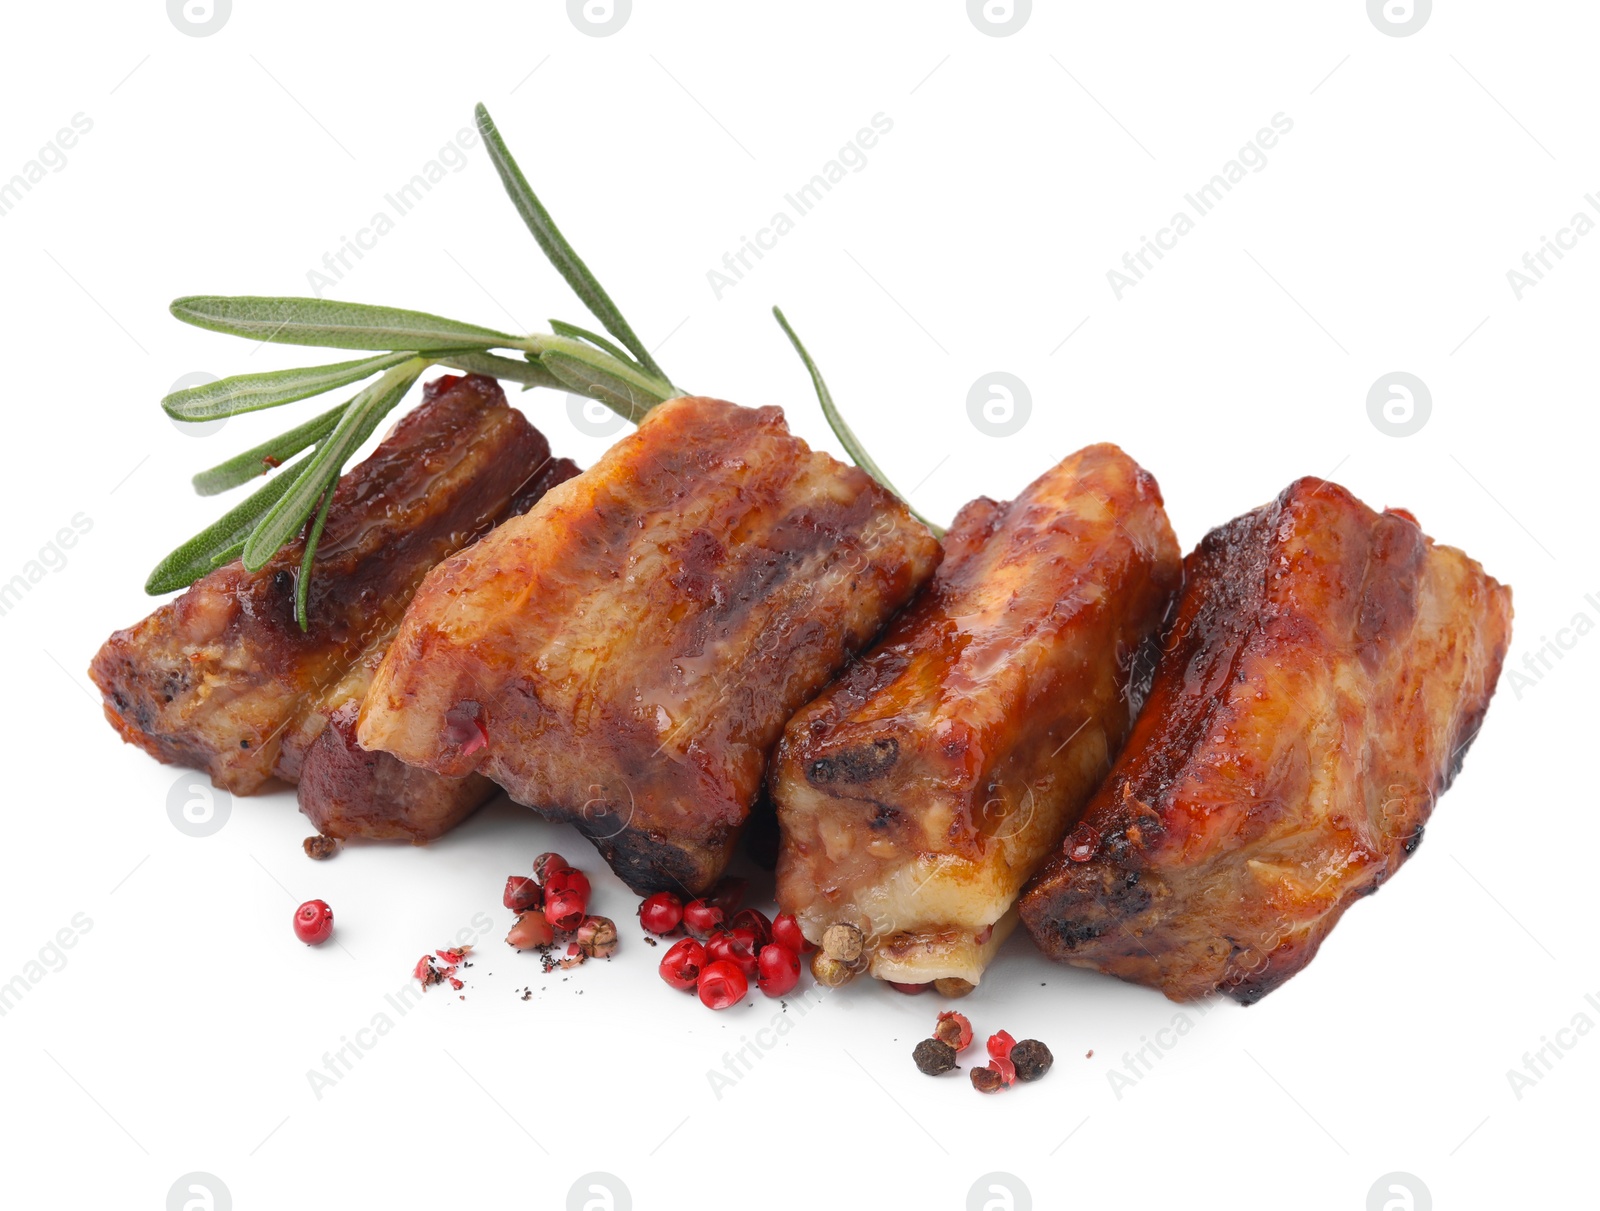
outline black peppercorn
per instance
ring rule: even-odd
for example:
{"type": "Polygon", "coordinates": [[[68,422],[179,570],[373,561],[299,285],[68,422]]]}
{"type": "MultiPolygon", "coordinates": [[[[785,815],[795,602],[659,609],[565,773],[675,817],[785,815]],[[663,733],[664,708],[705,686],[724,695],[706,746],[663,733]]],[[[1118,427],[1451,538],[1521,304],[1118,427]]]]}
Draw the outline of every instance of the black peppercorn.
{"type": "Polygon", "coordinates": [[[956,1052],[949,1044],[934,1038],[927,1038],[918,1043],[912,1054],[918,1069],[926,1075],[935,1076],[956,1068],[956,1052]]]}
{"type": "Polygon", "coordinates": [[[1016,1044],[1011,1051],[1010,1058],[1015,1067],[1018,1079],[1025,1081],[1033,1081],[1043,1076],[1053,1064],[1053,1056],[1049,1048],[1039,1040],[1027,1039],[1016,1044]]]}

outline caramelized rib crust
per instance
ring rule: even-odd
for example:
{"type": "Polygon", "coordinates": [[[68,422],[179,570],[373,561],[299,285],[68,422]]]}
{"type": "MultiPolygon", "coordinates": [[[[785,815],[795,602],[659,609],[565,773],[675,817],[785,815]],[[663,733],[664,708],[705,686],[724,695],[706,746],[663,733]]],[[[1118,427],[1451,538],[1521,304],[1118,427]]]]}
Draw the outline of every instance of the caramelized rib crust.
{"type": "Polygon", "coordinates": [[[1447,788],[1486,711],[1510,639],[1511,594],[1460,551],[1432,544],[1407,512],[1375,513],[1338,485],[1302,478],[1271,503],[1209,534],[1186,561],[1186,587],[1164,643],[1150,698],[1113,773],[1095,796],[1080,826],[1020,901],[1024,924],[1047,955],[1161,989],[1176,1001],[1223,990],[1248,1005],[1303,969],[1351,902],[1377,889],[1417,847],[1437,796],[1447,788]]]}
{"type": "Polygon", "coordinates": [[[897,982],[920,983],[951,976],[977,983],[987,959],[1016,921],[1010,910],[1025,881],[1055,848],[1110,765],[1130,726],[1135,655],[1157,627],[1180,580],[1181,556],[1154,479],[1114,445],[1094,445],[1066,459],[1005,505],[981,498],[962,509],[947,537],[945,559],[924,596],[895,622],[880,643],[788,724],[769,777],[782,835],[777,898],[813,942],[834,922],[853,923],[867,935],[871,974],[897,982]]]}
{"type": "MultiPolygon", "coordinates": [[[[499,790],[480,774],[451,778],[406,765],[388,753],[362,751],[355,739],[356,721],[373,676],[398,624],[398,620],[324,699],[315,717],[327,720],[304,756],[298,787],[299,808],[323,834],[341,839],[404,840],[421,845],[443,835],[499,790]]],[[[526,512],[547,490],[580,472],[568,459],[552,459],[522,485],[497,523],[526,512]]]]}
{"type": "Polygon", "coordinates": [[[419,590],[365,700],[358,731],[361,745],[450,777],[483,772],[519,802],[579,826],[634,890],[704,891],[723,870],[761,784],[766,759],[785,722],[914,595],[938,564],[939,546],[898,501],[861,472],[814,451],[788,433],[778,408],[748,409],[713,399],[681,398],[658,406],[594,467],[552,491],[529,512],[433,570],[419,590]]]}
{"type": "Polygon", "coordinates": [[[301,631],[292,614],[304,541],[299,537],[253,574],[236,561],[210,573],[138,624],[111,636],[94,658],[89,674],[102,692],[106,717],[124,738],[162,761],[207,770],[216,784],[237,793],[253,793],[273,776],[296,781],[304,753],[325,725],[323,698],[371,650],[384,646],[427,569],[486,530],[550,455],[545,439],[510,407],[493,378],[445,376],[426,387],[423,403],[406,416],[371,456],[339,479],[319,546],[308,602],[309,631],[301,631]]]}

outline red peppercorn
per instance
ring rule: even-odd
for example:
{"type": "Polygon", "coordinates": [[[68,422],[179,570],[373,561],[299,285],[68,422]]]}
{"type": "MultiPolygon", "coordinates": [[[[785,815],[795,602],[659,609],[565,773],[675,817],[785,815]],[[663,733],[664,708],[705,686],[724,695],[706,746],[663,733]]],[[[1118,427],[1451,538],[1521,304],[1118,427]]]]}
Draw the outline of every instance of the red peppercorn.
{"type": "Polygon", "coordinates": [[[518,913],[540,907],[544,896],[538,884],[531,878],[513,875],[507,878],[502,902],[506,908],[518,913]]]}
{"type": "Polygon", "coordinates": [[[506,942],[517,950],[529,950],[551,945],[554,940],[554,933],[551,925],[543,912],[537,909],[530,909],[520,914],[506,937],[506,942]]]}
{"type": "Polygon", "coordinates": [[[574,891],[565,890],[547,894],[544,907],[544,914],[554,928],[565,931],[575,930],[581,923],[587,911],[587,900],[574,891]]]}
{"type": "Polygon", "coordinates": [[[549,874],[555,871],[569,869],[568,862],[560,855],[553,852],[543,852],[534,859],[532,870],[534,880],[542,885],[547,881],[549,874]]]}
{"type": "Polygon", "coordinates": [[[557,870],[550,870],[542,882],[546,895],[568,891],[576,891],[586,902],[591,893],[590,882],[581,871],[571,868],[557,870]]]}
{"type": "Polygon", "coordinates": [[[712,933],[706,942],[706,950],[712,961],[730,962],[740,969],[748,979],[756,977],[758,970],[757,938],[751,930],[743,928],[719,930],[712,933]]]}
{"type": "Polygon", "coordinates": [[[742,1001],[748,991],[748,981],[744,973],[731,962],[716,961],[707,965],[701,972],[696,987],[701,1002],[713,1010],[725,1009],[742,1001]]]}
{"type": "Polygon", "coordinates": [[[1009,1059],[1011,1052],[1015,1045],[1015,1039],[1007,1032],[1002,1030],[990,1036],[987,1042],[987,1049],[990,1056],[995,1059],[1009,1059]]]}
{"type": "Polygon", "coordinates": [[[697,899],[689,902],[683,909],[683,924],[691,933],[704,937],[724,925],[726,914],[723,908],[704,899],[697,899]]]}
{"type": "Polygon", "coordinates": [[[798,956],[808,953],[815,948],[806,940],[795,916],[789,913],[781,913],[773,921],[771,927],[772,940],[787,947],[798,956]]]}
{"type": "Polygon", "coordinates": [[[761,949],[758,959],[759,978],[758,983],[762,992],[769,997],[779,997],[791,991],[798,983],[800,970],[799,957],[782,943],[770,943],[761,949]]]}
{"type": "Polygon", "coordinates": [[[321,900],[312,900],[299,905],[294,916],[294,931],[298,939],[309,945],[317,945],[327,940],[331,935],[333,928],[333,914],[328,904],[321,900]]]}
{"type": "Polygon", "coordinates": [[[773,940],[772,933],[772,923],[763,913],[752,907],[747,907],[736,913],[729,924],[734,929],[748,929],[755,935],[757,952],[773,940]]]}
{"type": "Polygon", "coordinates": [[[686,991],[694,989],[701,973],[707,962],[706,948],[699,942],[690,938],[684,938],[675,943],[667,952],[658,968],[663,980],[675,989],[686,991]]]}
{"type": "Polygon", "coordinates": [[[660,935],[670,933],[682,922],[684,911],[681,899],[670,892],[658,892],[645,899],[640,905],[639,914],[642,927],[651,933],[660,935]]]}
{"type": "Polygon", "coordinates": [[[933,1036],[950,1044],[958,1053],[965,1050],[972,1043],[973,1031],[969,1019],[963,1014],[953,1011],[945,1011],[938,1014],[933,1036]]]}

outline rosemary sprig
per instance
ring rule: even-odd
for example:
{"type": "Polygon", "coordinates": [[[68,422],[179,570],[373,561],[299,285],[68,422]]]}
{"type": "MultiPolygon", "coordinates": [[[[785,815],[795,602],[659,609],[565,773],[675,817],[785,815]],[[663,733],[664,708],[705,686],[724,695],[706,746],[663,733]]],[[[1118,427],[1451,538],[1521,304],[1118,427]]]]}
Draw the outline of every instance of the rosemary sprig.
{"type": "MultiPolygon", "coordinates": [[[[221,493],[272,471],[286,458],[310,450],[240,504],[164,558],[147,580],[146,591],[155,595],[179,589],[234,558],[256,572],[300,532],[306,537],[295,589],[295,618],[303,630],[308,627],[307,607],[316,551],[343,468],[428,367],[436,364],[538,387],[570,391],[597,400],[636,424],[658,403],[681,395],[536,197],[485,107],[476,106],[476,122],[505,190],[542,251],[614,341],[577,325],[552,319],[550,334],[517,335],[409,309],[308,298],[188,296],[172,302],[171,313],[185,323],[255,341],[369,351],[376,356],[332,364],[242,375],[168,395],[161,404],[172,418],[195,422],[282,406],[371,379],[352,399],[194,477],[195,490],[202,495],[221,493]]],[[[840,416],[819,371],[780,310],[774,312],[809,371],[827,420],[851,457],[890,492],[896,491],[840,416]]],[[[944,532],[922,517],[936,535],[944,532]]]]}
{"type": "Polygon", "coordinates": [[[892,483],[870,455],[839,412],[819,369],[781,310],[774,305],[773,314],[801,359],[810,376],[825,418],[854,463],[866,471],[885,489],[905,502],[908,509],[941,541],[946,531],[921,514],[892,483]]]}
{"type": "Polygon", "coordinates": [[[247,570],[258,570],[301,531],[306,537],[295,595],[295,615],[302,629],[308,627],[307,604],[316,551],[335,488],[347,462],[429,366],[436,364],[538,387],[576,392],[604,403],[636,423],[656,404],[682,393],[673,385],[534,194],[484,106],[475,114],[490,157],[514,205],[545,254],[616,343],[580,326],[553,320],[551,334],[516,335],[414,310],[311,298],[187,296],[171,303],[173,316],[198,327],[261,342],[373,351],[373,358],[233,377],[170,395],[161,404],[174,419],[196,422],[289,404],[373,378],[353,399],[193,477],[199,494],[218,494],[272,472],[283,460],[309,448],[310,452],[160,562],[145,585],[152,595],[182,588],[226,561],[241,557],[247,570]]]}

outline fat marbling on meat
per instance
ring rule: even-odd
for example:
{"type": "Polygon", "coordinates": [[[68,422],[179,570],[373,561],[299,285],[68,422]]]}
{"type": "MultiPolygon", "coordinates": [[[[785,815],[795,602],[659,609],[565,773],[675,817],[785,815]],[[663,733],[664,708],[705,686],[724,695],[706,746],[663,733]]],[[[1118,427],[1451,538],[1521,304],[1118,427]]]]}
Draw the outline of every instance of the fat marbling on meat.
{"type": "Polygon", "coordinates": [[[788,432],[781,411],[688,396],[661,404],[589,470],[554,489],[527,513],[433,569],[416,595],[360,712],[358,742],[444,776],[484,773],[519,802],[580,827],[634,890],[699,893],[723,871],[761,787],[766,760],[784,725],[922,587],[939,560],[939,545],[899,501],[862,471],[813,450],[788,432]]]}
{"type": "Polygon", "coordinates": [[[1374,512],[1338,485],[1310,478],[1295,481],[1274,501],[1210,533],[1186,560],[1186,588],[1169,627],[1150,697],[1119,760],[1075,831],[1021,899],[1022,920],[1043,951],[1061,960],[1157,988],[1178,1001],[1222,991],[1248,1005],[1272,991],[1307,965],[1348,907],[1386,882],[1417,848],[1438,796],[1449,786],[1484,717],[1511,636],[1511,593],[1459,550],[1434,544],[1405,511],[1374,512]]]}
{"type": "Polygon", "coordinates": [[[777,898],[814,943],[836,922],[861,930],[870,974],[901,984],[956,978],[977,984],[985,964],[1016,922],[1012,906],[1026,880],[1059,844],[1120,748],[1136,706],[1136,661],[1180,582],[1181,556],[1154,479],[1117,447],[1103,444],[1084,449],[1047,471],[1008,504],[980,498],[962,509],[945,540],[945,559],[927,590],[867,655],[789,723],[769,777],[781,832],[777,898]]]}

